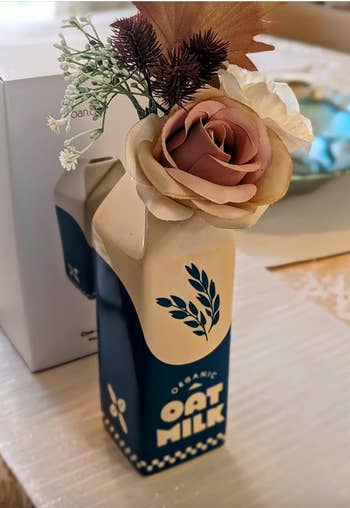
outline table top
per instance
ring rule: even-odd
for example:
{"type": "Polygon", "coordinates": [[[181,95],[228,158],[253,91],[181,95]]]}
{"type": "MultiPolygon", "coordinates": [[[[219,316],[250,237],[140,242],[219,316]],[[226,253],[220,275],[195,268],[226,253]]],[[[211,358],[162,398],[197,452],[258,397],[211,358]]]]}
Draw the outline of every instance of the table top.
{"type": "Polygon", "coordinates": [[[282,280],[295,290],[302,296],[320,305],[334,316],[339,319],[350,325],[350,253],[299,263],[276,268],[271,271],[282,280]]]}
{"type": "Polygon", "coordinates": [[[93,356],[35,375],[30,374],[7,340],[0,338],[0,381],[0,452],[17,477],[37,508],[60,507],[146,508],[202,506],[239,507],[294,508],[308,506],[321,506],[327,508],[347,508],[350,503],[350,486],[348,481],[350,445],[350,370],[349,366],[350,342],[349,327],[314,303],[303,299],[301,295],[241,252],[237,261],[230,383],[228,432],[226,446],[195,460],[149,478],[142,478],[135,472],[104,431],[101,423],[97,375],[97,357],[93,356]]]}

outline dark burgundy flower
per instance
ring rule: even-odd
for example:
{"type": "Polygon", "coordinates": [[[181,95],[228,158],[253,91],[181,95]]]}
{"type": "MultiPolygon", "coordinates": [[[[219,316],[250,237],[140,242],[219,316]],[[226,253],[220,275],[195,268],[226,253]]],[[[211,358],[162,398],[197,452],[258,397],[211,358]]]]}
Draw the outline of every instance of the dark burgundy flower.
{"type": "Polygon", "coordinates": [[[191,36],[188,41],[183,42],[184,46],[188,49],[189,53],[195,55],[200,65],[200,71],[203,81],[209,82],[214,76],[220,67],[227,58],[228,53],[229,43],[221,40],[218,36],[211,28],[203,32],[199,32],[191,36]]]}
{"type": "Polygon", "coordinates": [[[161,56],[158,65],[152,71],[152,91],[155,96],[161,98],[163,102],[167,107],[171,107],[176,104],[181,105],[193,98],[194,93],[205,84],[201,76],[200,67],[197,57],[193,54],[183,45],[177,45],[174,49],[168,50],[166,55],[161,56]]]}
{"type": "Polygon", "coordinates": [[[157,64],[162,52],[160,44],[158,41],[156,33],[151,24],[143,15],[139,13],[131,17],[118,20],[111,25],[113,34],[111,37],[111,43],[116,53],[117,60],[126,68],[132,72],[136,70],[143,72],[147,71],[157,64]]]}

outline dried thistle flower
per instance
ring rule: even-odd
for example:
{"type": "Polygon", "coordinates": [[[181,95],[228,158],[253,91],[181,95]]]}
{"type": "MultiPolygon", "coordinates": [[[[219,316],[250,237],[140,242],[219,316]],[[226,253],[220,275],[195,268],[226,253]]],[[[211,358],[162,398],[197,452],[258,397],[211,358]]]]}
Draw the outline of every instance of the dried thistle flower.
{"type": "Polygon", "coordinates": [[[177,42],[186,40],[193,34],[204,28],[212,28],[219,36],[221,40],[230,41],[227,60],[241,67],[252,70],[256,70],[256,66],[248,59],[247,54],[274,49],[273,46],[254,40],[254,36],[268,31],[269,22],[264,20],[264,16],[279,3],[277,2],[255,1],[222,1],[218,2],[208,1],[133,1],[137,8],[153,25],[157,33],[162,46],[165,50],[174,46],[177,42]]]}
{"type": "Polygon", "coordinates": [[[118,20],[111,25],[113,33],[110,39],[111,44],[116,53],[116,58],[121,65],[132,72],[137,71],[144,72],[157,65],[159,59],[161,55],[161,47],[158,41],[156,33],[151,24],[143,15],[139,13],[131,17],[118,20]]]}
{"type": "Polygon", "coordinates": [[[158,66],[153,69],[152,76],[152,91],[155,96],[160,98],[169,109],[175,104],[182,105],[193,98],[194,93],[206,83],[201,77],[200,66],[196,55],[190,53],[188,49],[182,44],[168,50],[166,55],[162,55],[159,61],[158,66]]]}
{"type": "Polygon", "coordinates": [[[199,32],[193,35],[186,41],[182,44],[188,49],[189,53],[195,55],[200,65],[200,74],[203,81],[209,82],[214,76],[220,67],[227,58],[229,46],[229,43],[220,39],[216,33],[211,28],[203,32],[199,32]]]}

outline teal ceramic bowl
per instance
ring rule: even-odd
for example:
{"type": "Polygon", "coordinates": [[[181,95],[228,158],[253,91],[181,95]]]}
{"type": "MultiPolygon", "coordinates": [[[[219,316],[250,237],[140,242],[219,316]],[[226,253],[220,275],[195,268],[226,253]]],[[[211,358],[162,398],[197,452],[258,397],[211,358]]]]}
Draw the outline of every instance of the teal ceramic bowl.
{"type": "Polygon", "coordinates": [[[309,154],[301,150],[293,154],[293,175],[289,193],[296,193],[311,192],[331,179],[338,178],[350,171],[350,98],[338,93],[329,91],[323,94],[309,89],[308,95],[299,97],[300,110],[303,115],[309,118],[313,126],[314,138],[309,154]]]}

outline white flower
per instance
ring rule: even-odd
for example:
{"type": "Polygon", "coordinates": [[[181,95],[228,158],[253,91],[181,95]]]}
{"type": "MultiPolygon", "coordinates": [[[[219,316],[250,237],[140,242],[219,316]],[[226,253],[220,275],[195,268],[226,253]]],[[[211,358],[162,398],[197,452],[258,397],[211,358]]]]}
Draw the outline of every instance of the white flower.
{"type": "Polygon", "coordinates": [[[77,150],[73,145],[69,145],[69,146],[62,150],[59,157],[60,162],[62,166],[65,170],[70,171],[76,169],[76,168],[80,154],[77,150]]]}
{"type": "Polygon", "coordinates": [[[300,114],[299,105],[293,92],[286,83],[279,83],[269,80],[257,71],[248,71],[230,63],[227,68],[219,71],[219,77],[221,86],[220,91],[223,91],[226,96],[238,101],[254,110],[267,126],[274,130],[287,147],[290,153],[301,147],[309,150],[313,137],[311,124],[309,120],[300,114]]]}
{"type": "Polygon", "coordinates": [[[56,119],[51,116],[49,116],[47,120],[47,124],[53,133],[58,134],[60,133],[60,129],[62,126],[62,121],[56,119]]]}

